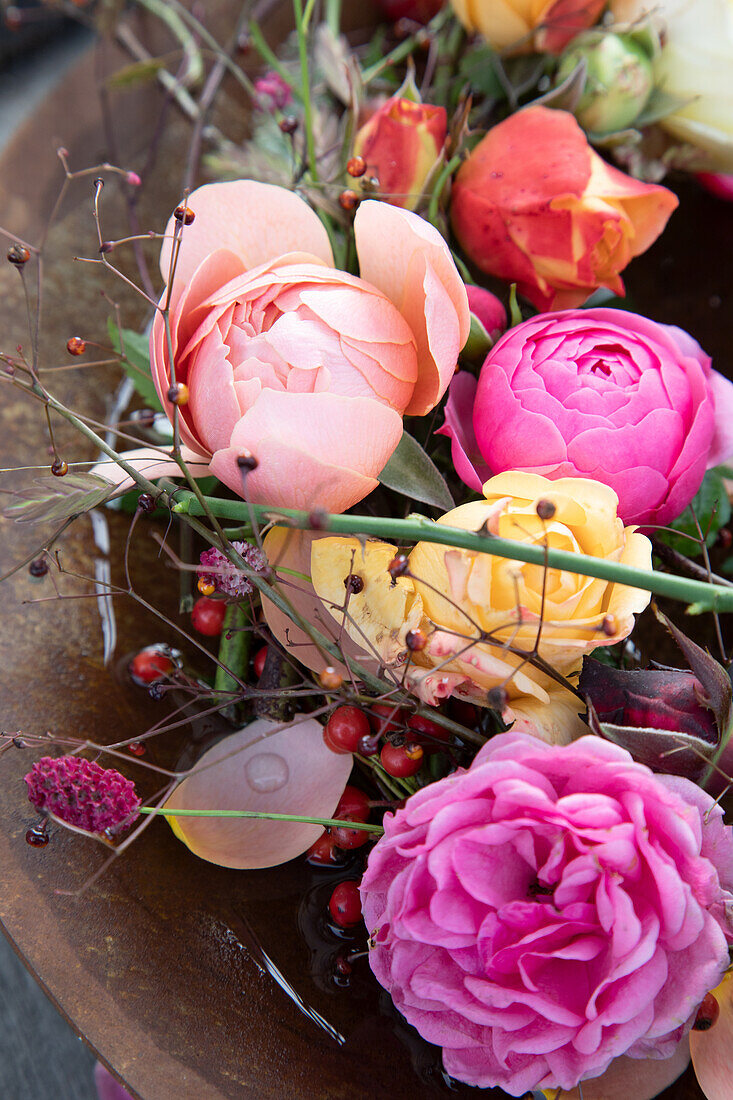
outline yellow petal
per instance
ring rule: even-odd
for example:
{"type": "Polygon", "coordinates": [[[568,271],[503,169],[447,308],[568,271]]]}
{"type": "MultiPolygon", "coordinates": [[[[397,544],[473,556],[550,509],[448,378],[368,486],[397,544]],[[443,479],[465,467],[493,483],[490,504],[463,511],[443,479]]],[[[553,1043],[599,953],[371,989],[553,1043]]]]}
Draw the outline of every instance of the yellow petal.
{"type": "Polygon", "coordinates": [[[387,569],[398,550],[394,545],[376,540],[367,540],[363,543],[357,538],[329,537],[314,542],[311,554],[311,571],[313,586],[328,612],[354,641],[389,666],[400,663],[406,655],[405,634],[419,627],[423,616],[422,602],[410,578],[401,577],[394,580],[387,569]],[[349,577],[359,578],[356,585],[352,582],[348,593],[346,582],[349,577]],[[359,592],[353,589],[360,583],[359,592]]]}

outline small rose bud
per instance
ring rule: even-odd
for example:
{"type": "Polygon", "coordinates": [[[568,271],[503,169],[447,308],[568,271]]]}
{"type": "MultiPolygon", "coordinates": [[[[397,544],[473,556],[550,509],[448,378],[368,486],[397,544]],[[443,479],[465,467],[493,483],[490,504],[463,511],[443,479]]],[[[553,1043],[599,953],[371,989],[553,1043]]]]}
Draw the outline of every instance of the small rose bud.
{"type": "Polygon", "coordinates": [[[13,244],[9,249],[6,255],[7,261],[18,267],[22,267],[27,263],[30,258],[30,252],[26,247],[18,244],[13,244]]]}
{"type": "Polygon", "coordinates": [[[410,99],[397,95],[390,98],[378,108],[356,134],[353,148],[354,156],[361,156],[366,163],[369,174],[360,180],[360,186],[365,192],[379,190],[387,202],[413,211],[420,201],[429,177],[442,154],[447,132],[447,115],[444,107],[414,102],[410,99]]]}
{"type": "Polygon", "coordinates": [[[182,383],[173,383],[169,388],[167,392],[167,398],[170,403],[177,406],[183,406],[187,404],[189,400],[189,390],[186,384],[182,383]]]}
{"type": "Polygon", "coordinates": [[[602,134],[624,129],[632,125],[648,102],[653,87],[652,58],[635,37],[594,30],[576,37],[561,58],[555,82],[561,84],[576,68],[583,59],[586,65],[586,77],[583,91],[574,112],[583,129],[602,134]]]}
{"type": "Polygon", "coordinates": [[[257,99],[256,105],[260,110],[272,112],[281,110],[289,104],[293,98],[292,89],[289,83],[282,78],[278,72],[271,70],[255,80],[254,85],[257,99]]]}
{"type": "Polygon", "coordinates": [[[73,336],[67,340],[66,348],[68,353],[73,356],[82,356],[86,350],[86,342],[81,338],[77,336],[73,336]]]}
{"type": "Polygon", "coordinates": [[[191,225],[195,219],[195,213],[189,206],[179,205],[174,212],[174,218],[185,225],[191,225]]]}

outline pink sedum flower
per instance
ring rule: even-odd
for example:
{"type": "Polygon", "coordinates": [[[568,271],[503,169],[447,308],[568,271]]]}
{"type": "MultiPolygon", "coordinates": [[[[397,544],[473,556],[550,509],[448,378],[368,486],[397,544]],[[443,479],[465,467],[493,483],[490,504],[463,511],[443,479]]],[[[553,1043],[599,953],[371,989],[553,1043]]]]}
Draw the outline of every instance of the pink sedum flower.
{"type": "Polygon", "coordinates": [[[609,485],[619,495],[619,515],[626,524],[665,524],[680,515],[695,495],[706,470],[733,455],[733,384],[711,368],[711,361],[691,336],[679,328],[660,324],[633,313],[615,309],[589,309],[539,315],[512,328],[492,348],[482,368],[478,384],[462,371],[451,386],[443,432],[452,437],[452,453],[457,472],[470,487],[478,490],[491,472],[520,469],[552,478],[589,477],[609,485]]]}
{"type": "Polygon", "coordinates": [[[429,1041],[442,1046],[446,1071],[476,1087],[500,1086],[516,1097],[533,1088],[573,1088],[579,1081],[601,1075],[616,1056],[668,1058],[690,1026],[703,995],[719,981],[727,965],[733,881],[733,838],[712,798],[684,778],[655,775],[620,748],[589,735],[563,748],[510,732],[496,736],[480,751],[473,765],[419,791],[394,815],[385,817],[385,833],[371,853],[361,889],[365,922],[373,938],[370,967],[404,1016],[429,1041]]]}
{"type": "MultiPolygon", "coordinates": [[[[424,415],[440,400],[454,371],[459,351],[468,335],[469,315],[465,288],[441,235],[417,215],[374,200],[362,202],[353,221],[361,278],[335,269],[327,233],[314,211],[293,192],[271,185],[242,180],[206,185],[189,196],[196,220],[184,228],[171,296],[170,329],[176,380],[187,385],[190,400],[179,408],[182,440],[192,451],[209,459],[212,474],[251,502],[342,511],[368,495],[402,435],[402,414],[424,415]],[[236,460],[248,452],[258,465],[244,474],[236,460]]],[[[164,318],[156,313],[150,343],[153,378],[166,411],[174,415],[167,396],[172,376],[164,318]]],[[[161,271],[168,277],[175,220],[170,219],[161,255],[161,271]]]]}
{"type": "Polygon", "coordinates": [[[94,833],[101,833],[130,823],[138,816],[137,812],[142,800],[136,795],[134,783],[114,769],[105,769],[95,762],[78,756],[64,756],[58,758],[44,757],[34,763],[31,770],[25,777],[30,801],[39,812],[48,812],[72,826],[94,833]]]}

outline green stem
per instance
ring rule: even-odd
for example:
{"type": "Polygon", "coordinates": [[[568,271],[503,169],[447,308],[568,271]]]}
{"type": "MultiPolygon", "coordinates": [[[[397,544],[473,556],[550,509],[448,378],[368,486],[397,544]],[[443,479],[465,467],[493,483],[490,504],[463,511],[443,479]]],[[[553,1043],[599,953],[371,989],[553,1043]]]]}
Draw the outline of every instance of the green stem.
{"type": "Polygon", "coordinates": [[[214,688],[216,692],[230,694],[238,691],[241,680],[245,680],[251,646],[252,630],[248,629],[250,616],[246,605],[237,603],[229,605],[226,610],[223,622],[218,656],[220,663],[216,669],[214,688]]]}
{"type": "Polygon", "coordinates": [[[438,213],[441,194],[447,182],[463,161],[461,155],[456,155],[449,162],[444,165],[437,178],[433,188],[428,209],[428,219],[440,233],[440,227],[438,223],[438,213]]]}
{"type": "MultiPolygon", "coordinates": [[[[270,68],[277,72],[290,87],[292,79],[292,74],[287,71],[277,56],[266,41],[258,23],[254,20],[249,23],[248,30],[252,43],[257,51],[270,68]]],[[[296,90],[298,98],[301,94],[296,90]]]]}
{"type": "Polygon", "coordinates": [[[301,83],[301,97],[303,102],[304,118],[308,162],[308,172],[313,182],[318,182],[317,159],[313,121],[313,109],[310,91],[307,44],[308,23],[312,7],[310,3],[304,15],[302,0],[293,0],[299,55],[301,83]]]}
{"type": "Polygon", "coordinates": [[[325,17],[325,21],[329,29],[334,36],[340,35],[341,15],[341,0],[326,0],[325,17]]]}
{"type": "MultiPolygon", "coordinates": [[[[733,611],[733,590],[713,584],[656,572],[577,553],[528,544],[441,524],[421,516],[400,519],[381,517],[324,514],[318,516],[318,531],[336,534],[357,534],[413,542],[426,541],[538,565],[631,586],[694,605],[696,610],[733,611]]],[[[209,510],[221,518],[240,521],[253,514],[258,520],[303,530],[313,530],[312,513],[307,511],[246,504],[238,501],[205,498],[209,510]]],[[[200,516],[200,504],[184,490],[173,507],[174,512],[200,516]]]]}
{"type": "Polygon", "coordinates": [[[344,827],[368,832],[378,835],[384,834],[383,826],[343,819],[321,818],[302,815],[296,815],[277,813],[237,810],[212,810],[170,809],[154,807],[140,807],[138,813],[146,815],[155,815],[178,818],[189,817],[245,818],[296,822],[300,823],[321,825],[325,827],[344,827]]]}

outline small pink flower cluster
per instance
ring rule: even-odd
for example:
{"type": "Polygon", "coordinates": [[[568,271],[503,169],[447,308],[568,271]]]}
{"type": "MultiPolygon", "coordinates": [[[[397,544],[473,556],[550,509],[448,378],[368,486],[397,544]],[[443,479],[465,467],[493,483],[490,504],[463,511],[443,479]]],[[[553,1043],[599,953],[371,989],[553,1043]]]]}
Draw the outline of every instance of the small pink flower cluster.
{"type": "MultiPolygon", "coordinates": [[[[252,593],[255,589],[243,571],[239,569],[215,547],[200,553],[200,563],[204,568],[198,571],[199,582],[213,587],[219,592],[234,599],[240,599],[252,593]]],[[[268,565],[265,555],[257,548],[246,542],[234,541],[230,544],[254,572],[264,573],[268,565]]]]}
{"type": "Polygon", "coordinates": [[[30,772],[25,776],[29,799],[37,810],[51,813],[68,824],[92,833],[100,833],[129,824],[138,816],[137,810],[141,802],[135,791],[134,783],[114,769],[105,769],[95,762],[76,756],[65,756],[60,758],[44,757],[34,763],[30,772]]]}

